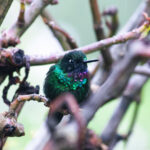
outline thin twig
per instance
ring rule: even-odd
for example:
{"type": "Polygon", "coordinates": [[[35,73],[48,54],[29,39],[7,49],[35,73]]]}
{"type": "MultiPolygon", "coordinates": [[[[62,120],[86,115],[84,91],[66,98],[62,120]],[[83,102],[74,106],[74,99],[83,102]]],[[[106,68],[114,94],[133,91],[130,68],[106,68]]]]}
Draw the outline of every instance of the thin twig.
{"type": "Polygon", "coordinates": [[[125,135],[127,135],[125,141],[126,139],[126,143],[128,139],[132,132],[136,122],[137,118],[139,112],[140,104],[139,102],[136,102],[134,110],[133,115],[129,128],[128,133],[125,135]]]}
{"type": "Polygon", "coordinates": [[[120,134],[115,135],[111,143],[110,142],[109,150],[113,150],[113,149],[119,141],[123,140],[124,142],[125,140],[125,144],[126,144],[133,130],[135,123],[137,119],[137,117],[139,110],[139,106],[140,108],[139,102],[136,102],[134,110],[132,119],[131,120],[131,124],[130,122],[129,128],[127,133],[122,135],[120,134]]]}
{"type": "Polygon", "coordinates": [[[68,33],[58,25],[50,15],[48,12],[49,11],[44,10],[42,13],[42,17],[46,25],[51,29],[53,33],[60,43],[64,50],[73,49],[77,48],[78,47],[76,42],[75,41],[69,34],[70,33],[68,33]]]}
{"type": "Polygon", "coordinates": [[[20,81],[19,77],[14,77],[11,75],[13,74],[9,75],[9,80],[8,85],[4,87],[3,92],[3,97],[2,95],[4,103],[8,105],[9,107],[10,103],[10,102],[7,97],[8,91],[12,85],[14,85],[20,82],[20,81]]]}
{"type": "Polygon", "coordinates": [[[113,7],[111,7],[107,9],[103,12],[104,17],[105,16],[110,16],[111,18],[111,22],[106,21],[108,20],[105,21],[107,26],[109,30],[109,34],[108,37],[110,37],[114,35],[116,34],[114,33],[116,33],[119,26],[118,17],[118,12],[117,8],[113,7]]]}
{"type": "Polygon", "coordinates": [[[49,0],[50,4],[54,5],[57,4],[58,4],[58,0],[50,0],[50,2],[49,0]]]}
{"type": "MultiPolygon", "coordinates": [[[[102,28],[101,14],[99,10],[98,4],[97,0],[90,0],[90,4],[93,18],[94,28],[96,36],[98,41],[103,39],[105,38],[104,31],[103,26],[102,28]]],[[[102,55],[104,59],[104,63],[105,65],[104,67],[108,69],[112,63],[112,59],[109,51],[107,48],[103,47],[101,50],[102,55]]]]}

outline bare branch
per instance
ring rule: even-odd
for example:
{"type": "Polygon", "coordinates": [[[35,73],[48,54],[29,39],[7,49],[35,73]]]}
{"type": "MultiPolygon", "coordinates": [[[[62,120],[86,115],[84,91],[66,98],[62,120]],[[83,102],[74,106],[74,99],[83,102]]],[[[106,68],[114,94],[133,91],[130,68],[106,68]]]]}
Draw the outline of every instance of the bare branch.
{"type": "MultiPolygon", "coordinates": [[[[15,136],[20,134],[18,133],[23,133],[23,134],[19,135],[21,136],[24,135],[24,128],[23,127],[21,124],[17,123],[17,118],[21,110],[24,105],[25,101],[24,101],[21,103],[18,102],[18,105],[14,105],[16,106],[15,110],[12,110],[12,109],[5,113],[8,114],[5,118],[7,124],[10,125],[11,128],[9,129],[12,129],[12,127],[17,129],[18,130],[10,130],[11,135],[13,134],[15,136]],[[10,119],[9,123],[8,120],[8,119],[10,119]],[[17,128],[16,127],[17,124],[17,128]]],[[[21,83],[14,96],[14,98],[18,97],[18,95],[21,95],[30,94],[37,93],[35,94],[39,93],[39,87],[37,86],[34,88],[33,86],[29,86],[31,85],[23,80],[25,79],[22,80],[25,82],[21,83]]],[[[7,137],[1,137],[0,140],[0,147],[2,148],[4,145],[7,139],[7,137]]]]}
{"type": "Polygon", "coordinates": [[[118,11],[116,7],[111,7],[107,9],[103,12],[104,17],[105,16],[110,16],[111,18],[111,22],[108,22],[106,19],[106,24],[109,30],[109,32],[110,32],[108,37],[110,37],[114,35],[116,34],[114,33],[116,33],[119,26],[118,17],[118,11]]]}
{"type": "Polygon", "coordinates": [[[15,112],[15,111],[19,105],[19,103],[26,101],[30,101],[33,100],[39,102],[43,102],[46,106],[47,104],[47,100],[48,102],[47,98],[46,98],[43,96],[36,94],[31,94],[29,95],[19,95],[11,104],[9,108],[10,113],[11,112],[15,112]]]}
{"type": "Polygon", "coordinates": [[[11,112],[3,112],[5,113],[0,113],[0,149],[2,150],[3,147],[7,139],[7,137],[19,137],[24,135],[25,133],[24,134],[24,129],[23,125],[17,122],[15,114],[11,112]]]}
{"type": "Polygon", "coordinates": [[[88,101],[83,107],[83,116],[87,123],[92,119],[95,113],[98,109],[100,107],[111,100],[117,97],[121,94],[125,87],[134,69],[137,64],[141,59],[142,58],[150,58],[150,49],[145,49],[147,48],[147,44],[145,47],[145,43],[143,46],[143,42],[137,41],[139,42],[134,42],[129,48],[129,50],[122,60],[117,61],[117,63],[115,63],[113,69],[112,67],[111,73],[107,79],[104,83],[98,90],[95,94],[90,97],[88,101]],[[118,81],[119,79],[119,83],[118,81]]]}
{"type": "MultiPolygon", "coordinates": [[[[140,5],[136,10],[127,23],[121,30],[120,32],[119,30],[119,34],[122,34],[130,31],[134,29],[134,28],[138,28],[144,21],[144,15],[143,17],[142,13],[145,12],[149,15],[150,15],[150,1],[148,0],[144,0],[146,1],[142,1],[140,5]]],[[[113,45],[111,48],[111,52],[113,59],[117,60],[118,59],[120,58],[126,53],[127,49],[127,43],[123,44],[113,45]]]]}
{"type": "Polygon", "coordinates": [[[1,25],[10,7],[13,1],[14,0],[0,0],[0,25],[1,25]]]}
{"type": "Polygon", "coordinates": [[[22,50],[15,48],[11,49],[9,49],[0,51],[0,64],[1,72],[4,73],[12,72],[12,71],[17,69],[17,67],[19,68],[25,64],[24,53],[22,50]]]}
{"type": "Polygon", "coordinates": [[[23,27],[25,22],[24,18],[25,10],[25,0],[21,0],[20,5],[20,12],[18,17],[18,21],[16,22],[18,22],[18,26],[21,27],[23,27]]]}
{"type": "MultiPolygon", "coordinates": [[[[129,77],[133,71],[133,70],[137,63],[137,57],[135,58],[133,62],[133,57],[131,57],[131,55],[129,59],[129,53],[124,59],[125,60],[121,60],[117,66],[115,65],[112,71],[112,72],[106,81],[100,88],[96,94],[90,97],[88,101],[84,104],[82,108],[83,108],[82,113],[83,117],[87,124],[93,117],[98,108],[104,104],[104,103],[113,98],[120,95],[126,85],[126,84],[128,81],[129,77]],[[121,82],[116,82],[119,80],[121,82]],[[127,59],[128,57],[128,61],[127,59]]],[[[69,142],[76,143],[78,138],[77,137],[77,126],[74,120],[71,122],[58,128],[55,136],[60,137],[64,137],[69,142]],[[72,133],[73,137],[70,137],[70,132],[72,133]]],[[[133,86],[133,94],[131,91],[131,86],[129,86],[126,91],[125,89],[124,96],[125,100],[131,92],[132,95],[130,95],[132,100],[134,95],[138,91],[136,91],[133,86]]],[[[143,82],[145,83],[147,78],[145,76],[141,82],[137,82],[137,78],[136,81],[137,87],[141,87],[140,88],[143,86],[143,82]]],[[[122,101],[128,104],[124,106],[124,105],[121,104],[122,107],[121,112],[123,112],[125,111],[127,107],[126,106],[132,101],[122,101]]],[[[115,116],[115,118],[119,120],[118,117],[115,116]]],[[[123,113],[119,113],[119,115],[121,114],[125,114],[123,113]]],[[[109,130],[111,130],[111,129],[109,125],[109,130]]],[[[113,124],[110,125],[112,125],[111,127],[113,127],[113,124]]],[[[114,127],[116,127],[115,124],[114,127]]],[[[104,140],[104,138],[101,139],[104,140]]],[[[132,86],[134,83],[133,81],[133,83],[132,86]]]]}
{"type": "Polygon", "coordinates": [[[0,74],[0,84],[4,81],[6,77],[14,72],[14,71],[19,72],[20,68],[23,68],[21,67],[25,66],[26,58],[24,55],[24,52],[22,50],[15,48],[11,49],[11,50],[9,49],[0,51],[0,71],[1,69],[0,74]]]}
{"type": "Polygon", "coordinates": [[[7,98],[8,91],[11,86],[11,85],[16,84],[20,82],[18,77],[13,77],[11,73],[9,76],[9,80],[8,85],[4,87],[3,92],[3,97],[2,95],[4,103],[8,105],[9,107],[10,103],[10,102],[7,98]]]}
{"type": "MultiPolygon", "coordinates": [[[[132,39],[136,39],[139,38],[142,33],[146,30],[149,25],[149,22],[145,21],[147,22],[142,23],[144,24],[140,26],[140,27],[133,30],[129,32],[125,33],[121,35],[117,35],[113,37],[109,38],[96,42],[93,43],[83,47],[77,48],[79,49],[73,49],[76,50],[80,50],[85,53],[87,54],[96,51],[105,47],[111,46],[111,45],[125,42],[132,39]]],[[[41,57],[35,56],[30,56],[30,62],[31,66],[40,65],[46,64],[55,63],[60,59],[67,53],[69,52],[64,52],[64,53],[52,56],[53,55],[49,56],[44,56],[46,57],[39,56],[41,57]]]]}
{"type": "Polygon", "coordinates": [[[101,17],[101,13],[100,13],[97,0],[89,0],[92,14],[93,18],[94,27],[97,39],[98,40],[104,39],[105,35],[104,37],[104,31],[102,25],[101,17]]]}
{"type": "Polygon", "coordinates": [[[58,4],[58,0],[50,0],[50,4],[54,5],[57,4],[58,4]]]}
{"type": "MultiPolygon", "coordinates": [[[[141,107],[140,103],[141,99],[140,101],[136,102],[134,110],[132,120],[131,118],[131,123],[130,123],[128,131],[126,135],[125,141],[127,142],[128,139],[132,132],[136,122],[138,116],[140,105],[141,107]]],[[[141,93],[140,92],[140,94],[141,94],[141,93]]]]}
{"type": "Polygon", "coordinates": [[[143,75],[149,77],[150,77],[150,67],[138,66],[137,66],[134,71],[134,73],[143,75]]]}
{"type": "Polygon", "coordinates": [[[18,19],[11,27],[11,28],[3,32],[0,38],[0,46],[3,47],[14,46],[20,42],[19,39],[19,38],[27,29],[34,21],[36,18],[43,10],[52,0],[34,0],[26,10],[24,16],[24,25],[20,27],[19,23],[18,25],[18,19]]]}
{"type": "MultiPolygon", "coordinates": [[[[109,148],[109,150],[112,150],[119,141],[124,140],[126,144],[128,140],[128,139],[130,136],[133,130],[135,123],[137,119],[137,117],[139,110],[139,106],[140,106],[139,102],[136,102],[135,108],[134,109],[133,116],[131,120],[131,122],[129,126],[128,132],[127,133],[122,135],[120,134],[116,134],[113,139],[109,145],[110,145],[109,148]]],[[[129,107],[131,103],[127,106],[129,107]]]]}
{"type": "Polygon", "coordinates": [[[101,135],[101,137],[104,142],[105,143],[109,145],[111,143],[115,136],[117,131],[117,129],[122,119],[126,112],[129,107],[130,103],[134,100],[136,96],[140,91],[144,84],[147,80],[148,78],[144,76],[139,75],[135,75],[130,79],[125,91],[124,92],[123,97],[122,95],[121,100],[117,108],[111,118],[101,135]],[[111,129],[110,127],[111,125],[111,129]]]}
{"type": "MultiPolygon", "coordinates": [[[[99,10],[98,4],[97,0],[90,0],[90,4],[93,18],[94,28],[97,39],[97,40],[101,40],[105,38],[104,31],[103,26],[102,28],[101,14],[99,10]]],[[[110,53],[108,49],[104,47],[104,48],[101,49],[101,52],[104,59],[104,63],[105,63],[104,67],[108,69],[109,67],[112,63],[112,59],[110,53]]]]}
{"type": "MultiPolygon", "coordinates": [[[[77,103],[74,97],[68,94],[61,96],[50,104],[50,108],[51,107],[48,119],[47,124],[50,129],[50,136],[48,136],[47,143],[44,148],[45,150],[52,149],[85,149],[107,149],[107,147],[102,147],[103,145],[102,141],[103,141],[110,146],[114,146],[116,141],[117,129],[121,121],[129,106],[135,97],[140,91],[143,85],[147,80],[147,76],[135,75],[131,77],[138,63],[143,61],[143,59],[150,59],[150,45],[143,40],[135,42],[131,39],[143,38],[145,33],[149,31],[150,25],[150,18],[145,15],[145,21],[140,27],[133,30],[129,32],[125,33],[93,43],[78,49],[72,49],[75,50],[80,50],[86,53],[91,53],[100,49],[103,51],[104,63],[107,66],[109,66],[106,62],[109,58],[108,53],[109,55],[108,47],[112,45],[125,42],[131,40],[128,45],[126,49],[125,54],[122,55],[122,59],[119,59],[110,63],[109,72],[109,75],[103,84],[99,88],[96,93],[90,95],[90,96],[85,102],[82,106],[83,110],[80,111],[77,103]],[[113,99],[123,94],[122,99],[120,104],[114,114],[119,116],[115,120],[113,115],[109,123],[109,128],[107,126],[102,135],[102,140],[98,137],[92,133],[87,130],[86,126],[93,117],[99,108],[113,99]],[[60,112],[64,106],[68,108],[70,113],[75,117],[70,117],[63,125],[57,126],[53,126],[54,129],[51,133],[51,126],[49,126],[54,115],[57,111],[60,106],[60,112]],[[140,82],[136,82],[134,81],[140,78],[140,82]],[[84,148],[82,146],[85,144],[84,148]]],[[[24,0],[23,0],[21,4],[20,14],[15,24],[9,29],[4,32],[0,38],[0,46],[2,47],[15,46],[19,42],[19,38],[33,22],[35,19],[43,10],[49,3],[54,4],[58,2],[57,0],[33,0],[26,11],[25,10],[24,0]]],[[[21,109],[22,105],[26,101],[34,100],[40,102],[44,102],[45,105],[48,105],[48,100],[44,97],[34,93],[34,87],[32,93],[28,85],[26,91],[26,85],[22,89],[21,84],[15,94],[9,110],[8,114],[4,120],[10,119],[9,122],[13,118],[17,122],[17,116],[21,109]],[[31,94],[25,92],[31,92],[31,94]]],[[[16,51],[10,50],[6,50],[2,49],[0,52],[0,68],[3,76],[18,70],[27,64],[23,59],[28,58],[23,53],[20,61],[20,53],[18,58],[18,54],[16,57],[16,51]]],[[[36,65],[40,65],[57,62],[59,60],[68,52],[63,52],[65,53],[60,54],[42,57],[33,56],[29,56],[29,62],[32,66],[36,65]]],[[[99,11],[98,6],[97,0],[90,0],[93,16],[93,21],[97,23],[101,26],[101,15],[99,11]]],[[[71,40],[70,35],[65,33],[58,25],[49,24],[50,28],[54,30],[53,32],[61,33],[67,39],[71,40]]],[[[1,148],[2,148],[7,136],[1,132],[3,130],[0,130],[0,144],[1,148]]],[[[129,134],[132,129],[135,121],[136,116],[136,112],[130,127],[129,134]]],[[[24,86],[29,72],[28,66],[26,70],[27,76],[26,74],[23,80],[24,86]]],[[[97,72],[98,64],[93,73],[97,72]]],[[[10,82],[5,90],[7,90],[11,84],[10,82]]],[[[111,20],[114,25],[116,20],[111,20]]],[[[95,30],[98,39],[98,31],[95,30]]],[[[127,136],[122,136],[123,138],[127,138],[128,134],[127,136]]],[[[71,49],[75,46],[70,45],[71,49]]],[[[123,50],[120,48],[119,52],[123,50]]],[[[116,19],[115,17],[112,19],[116,19]]],[[[46,20],[48,23],[50,22],[46,20]]],[[[148,8],[147,6],[144,7],[148,8]]],[[[1,113],[0,118],[1,120],[1,113]]],[[[1,128],[1,121],[0,126],[1,128]]]]}
{"type": "MultiPolygon", "coordinates": [[[[78,125],[78,136],[79,134],[78,142],[78,146],[77,144],[78,149],[81,149],[81,144],[84,144],[82,143],[84,138],[85,138],[85,125],[82,117],[80,113],[79,107],[75,98],[72,94],[68,93],[65,93],[59,96],[54,100],[53,101],[50,105],[50,110],[48,118],[48,125],[50,129],[55,127],[53,126],[52,128],[51,123],[53,118],[53,114],[57,112],[59,108],[59,112],[61,108],[62,110],[62,105],[66,103],[67,105],[68,110],[67,108],[67,110],[72,114],[76,121],[78,125]]],[[[61,147],[61,144],[60,145],[61,147]]]]}
{"type": "Polygon", "coordinates": [[[77,48],[78,47],[76,42],[75,41],[69,34],[70,33],[68,33],[58,25],[50,15],[48,12],[49,11],[44,10],[42,13],[42,17],[46,25],[51,29],[53,33],[60,43],[64,50],[73,49],[77,48]]]}

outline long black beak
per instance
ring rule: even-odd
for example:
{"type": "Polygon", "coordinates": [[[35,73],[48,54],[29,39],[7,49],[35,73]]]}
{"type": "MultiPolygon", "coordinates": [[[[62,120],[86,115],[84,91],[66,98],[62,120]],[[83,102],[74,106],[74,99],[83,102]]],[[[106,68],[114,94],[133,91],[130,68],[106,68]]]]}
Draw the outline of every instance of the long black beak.
{"type": "Polygon", "coordinates": [[[89,63],[99,61],[98,59],[93,59],[95,60],[85,60],[84,63],[89,63]]]}

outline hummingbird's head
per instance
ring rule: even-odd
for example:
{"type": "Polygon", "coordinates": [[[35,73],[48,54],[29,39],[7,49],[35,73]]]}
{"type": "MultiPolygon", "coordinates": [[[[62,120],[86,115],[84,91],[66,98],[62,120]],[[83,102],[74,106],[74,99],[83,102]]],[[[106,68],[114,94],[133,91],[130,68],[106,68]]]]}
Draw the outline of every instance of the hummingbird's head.
{"type": "Polygon", "coordinates": [[[99,60],[93,60],[87,61],[87,58],[85,54],[81,51],[73,51],[68,53],[62,58],[61,62],[60,60],[60,65],[62,70],[67,73],[74,72],[74,73],[83,72],[87,71],[87,63],[97,61],[99,60]]]}

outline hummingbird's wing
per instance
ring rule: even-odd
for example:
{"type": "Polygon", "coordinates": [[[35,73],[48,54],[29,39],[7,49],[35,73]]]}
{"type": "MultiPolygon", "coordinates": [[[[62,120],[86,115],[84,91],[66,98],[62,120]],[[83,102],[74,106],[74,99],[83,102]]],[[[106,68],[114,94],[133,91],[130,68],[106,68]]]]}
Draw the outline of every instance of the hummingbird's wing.
{"type": "Polygon", "coordinates": [[[45,79],[44,88],[44,92],[46,96],[46,97],[50,99],[50,101],[54,99],[61,94],[65,92],[69,91],[68,83],[65,82],[71,79],[66,79],[67,75],[64,73],[63,72],[57,64],[53,66],[52,66],[48,72],[46,77],[45,79]]]}

